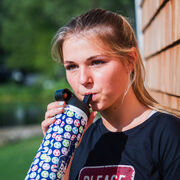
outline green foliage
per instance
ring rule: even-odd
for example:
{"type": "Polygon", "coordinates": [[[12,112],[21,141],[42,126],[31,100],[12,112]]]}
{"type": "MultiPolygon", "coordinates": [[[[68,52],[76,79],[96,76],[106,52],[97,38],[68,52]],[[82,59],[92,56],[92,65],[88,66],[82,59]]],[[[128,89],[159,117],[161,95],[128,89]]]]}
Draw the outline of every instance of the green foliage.
{"type": "Polygon", "coordinates": [[[66,88],[71,89],[67,82],[65,79],[65,78],[58,81],[47,80],[42,84],[37,84],[33,86],[27,87],[29,86],[20,86],[16,84],[13,83],[9,84],[1,85],[0,92],[0,97],[1,101],[0,106],[1,108],[1,104],[10,103],[14,102],[15,103],[19,103],[28,102],[26,103],[33,102],[40,102],[46,105],[54,100],[54,95],[56,90],[66,88]]]}
{"type": "MultiPolygon", "coordinates": [[[[27,72],[38,72],[43,73],[51,77],[56,75],[58,65],[52,61],[50,52],[51,46],[51,41],[58,28],[62,26],[68,22],[71,18],[76,16],[84,12],[93,7],[99,7],[111,10],[122,13],[126,16],[133,16],[133,0],[121,0],[107,1],[101,0],[97,1],[93,0],[86,1],[82,0],[72,0],[74,1],[66,0],[12,0],[1,0],[0,5],[0,25],[1,29],[0,34],[0,53],[1,51],[5,52],[1,57],[0,63],[5,63],[8,67],[13,68],[23,69],[27,72]]],[[[61,73],[62,77],[65,75],[61,73]]]]}
{"type": "Polygon", "coordinates": [[[26,140],[12,144],[6,145],[2,147],[0,147],[0,163],[1,175],[1,179],[8,180],[12,180],[10,179],[17,180],[24,179],[36,153],[40,144],[42,140],[42,137],[37,137],[35,138],[34,138],[26,140]]]}

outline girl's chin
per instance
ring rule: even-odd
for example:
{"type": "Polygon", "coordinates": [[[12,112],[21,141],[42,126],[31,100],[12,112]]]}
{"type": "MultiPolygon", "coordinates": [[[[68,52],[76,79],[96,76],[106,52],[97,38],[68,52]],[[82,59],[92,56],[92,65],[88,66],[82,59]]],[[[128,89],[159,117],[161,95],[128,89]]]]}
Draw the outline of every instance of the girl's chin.
{"type": "Polygon", "coordinates": [[[104,110],[104,109],[101,105],[94,103],[93,103],[90,105],[92,110],[95,111],[100,112],[104,110]]]}

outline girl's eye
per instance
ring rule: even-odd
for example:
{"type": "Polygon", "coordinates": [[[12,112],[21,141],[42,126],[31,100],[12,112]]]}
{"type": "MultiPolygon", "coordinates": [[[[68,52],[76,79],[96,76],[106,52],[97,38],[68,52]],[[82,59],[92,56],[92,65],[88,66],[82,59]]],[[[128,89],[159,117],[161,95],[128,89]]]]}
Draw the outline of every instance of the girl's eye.
{"type": "Polygon", "coordinates": [[[68,70],[75,70],[77,67],[77,65],[73,64],[71,65],[69,65],[65,66],[65,69],[68,70]]]}
{"type": "Polygon", "coordinates": [[[106,62],[102,60],[94,60],[90,63],[93,65],[97,65],[104,64],[106,62]]]}

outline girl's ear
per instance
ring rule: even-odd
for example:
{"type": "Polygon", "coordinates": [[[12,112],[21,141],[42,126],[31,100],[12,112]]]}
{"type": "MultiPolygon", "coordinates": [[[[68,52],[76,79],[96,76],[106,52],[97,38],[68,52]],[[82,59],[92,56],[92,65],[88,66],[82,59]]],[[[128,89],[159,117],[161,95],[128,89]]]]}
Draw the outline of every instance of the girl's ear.
{"type": "Polygon", "coordinates": [[[128,53],[129,57],[130,57],[127,65],[128,71],[130,74],[132,72],[136,64],[137,59],[137,55],[136,48],[134,47],[132,47],[130,52],[128,53]]]}

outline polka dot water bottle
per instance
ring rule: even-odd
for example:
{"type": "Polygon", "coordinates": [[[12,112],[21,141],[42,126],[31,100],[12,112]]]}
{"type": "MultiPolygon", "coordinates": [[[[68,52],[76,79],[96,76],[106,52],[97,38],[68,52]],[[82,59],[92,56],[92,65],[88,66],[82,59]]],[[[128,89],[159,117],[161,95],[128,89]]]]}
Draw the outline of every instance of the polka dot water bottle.
{"type": "Polygon", "coordinates": [[[51,125],[46,133],[42,142],[28,172],[25,180],[54,180],[58,180],[62,179],[64,175],[70,160],[74,151],[77,146],[86,124],[87,124],[88,117],[90,113],[88,105],[93,95],[88,95],[84,97],[83,102],[82,102],[73,94],[67,89],[66,89],[56,91],[55,98],[57,100],[62,100],[66,101],[66,106],[62,114],[57,114],[55,123],[51,125]]]}

